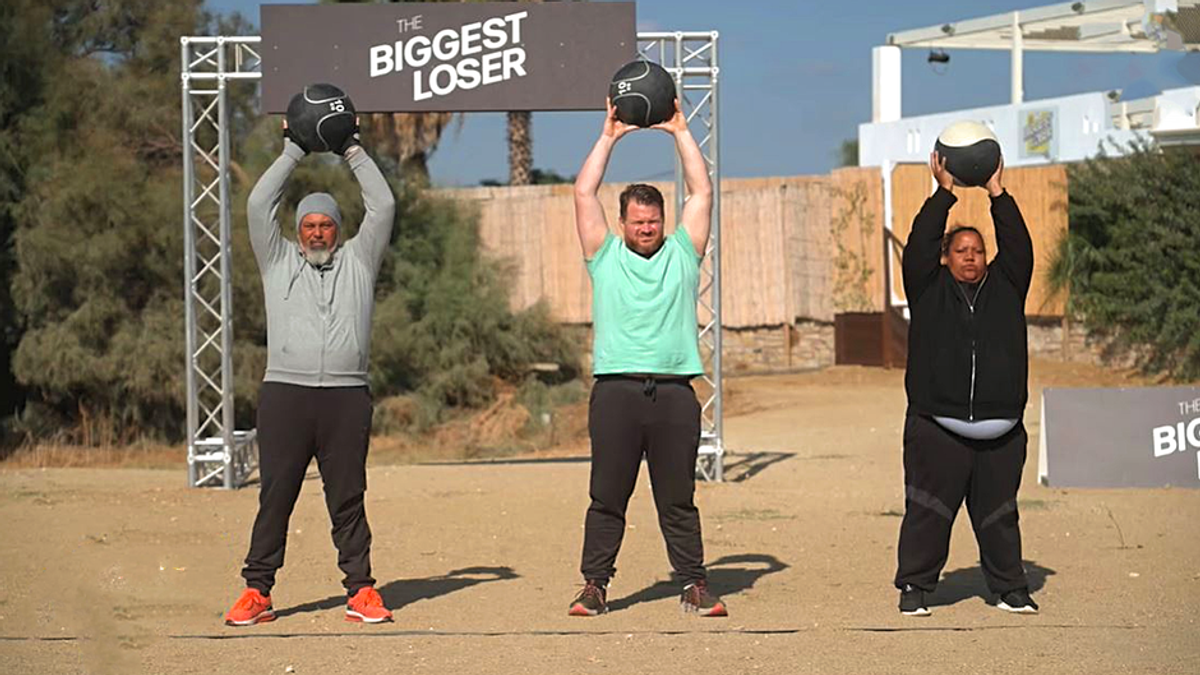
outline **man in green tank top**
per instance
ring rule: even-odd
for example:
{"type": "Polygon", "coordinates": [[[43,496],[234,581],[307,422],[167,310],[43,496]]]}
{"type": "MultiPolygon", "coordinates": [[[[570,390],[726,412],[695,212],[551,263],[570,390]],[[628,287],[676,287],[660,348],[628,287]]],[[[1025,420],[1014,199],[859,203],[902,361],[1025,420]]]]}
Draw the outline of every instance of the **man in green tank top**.
{"type": "Polygon", "coordinates": [[[654,187],[642,184],[629,185],[619,197],[619,237],[611,231],[598,194],[614,144],[636,127],[619,122],[610,103],[603,130],[576,178],[574,196],[577,229],[593,288],[593,372],[595,379],[589,406],[589,431],[591,443],[590,505],[586,515],[581,569],[585,585],[569,607],[569,615],[592,616],[607,612],[607,590],[625,529],[625,511],[637,479],[642,457],[646,458],[660,524],[671,564],[683,586],[681,602],[684,611],[703,616],[727,616],[725,604],[709,591],[704,566],[699,513],[694,503],[695,467],[700,437],[700,407],[689,379],[703,373],[698,347],[697,301],[700,264],[707,246],[711,224],[712,190],[705,161],[676,102],[676,113],[669,121],[650,127],[671,134],[682,163],[688,196],[673,235],[664,234],[664,196],[654,187]]]}

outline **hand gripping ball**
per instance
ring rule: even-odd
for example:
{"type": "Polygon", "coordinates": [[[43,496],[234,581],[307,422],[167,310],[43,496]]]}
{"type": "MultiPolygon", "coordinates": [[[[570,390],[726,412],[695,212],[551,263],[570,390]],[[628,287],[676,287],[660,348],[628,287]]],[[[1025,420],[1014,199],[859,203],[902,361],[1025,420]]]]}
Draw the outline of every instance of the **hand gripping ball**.
{"type": "Polygon", "coordinates": [[[669,120],[675,113],[676,86],[674,80],[668,72],[657,64],[644,60],[636,60],[621,67],[612,78],[609,91],[609,98],[616,111],[617,118],[624,123],[641,127],[648,127],[669,120]]]}
{"type": "Polygon", "coordinates": [[[995,135],[987,126],[975,121],[961,121],[946,127],[939,136],[935,145],[935,151],[946,160],[946,169],[960,184],[968,186],[983,186],[997,169],[1001,155],[1001,149],[995,135]]]}
{"type": "Polygon", "coordinates": [[[339,88],[331,84],[319,83],[309,85],[291,99],[287,111],[288,130],[296,141],[308,152],[321,152],[338,151],[357,129],[355,108],[349,97],[339,88]]]}

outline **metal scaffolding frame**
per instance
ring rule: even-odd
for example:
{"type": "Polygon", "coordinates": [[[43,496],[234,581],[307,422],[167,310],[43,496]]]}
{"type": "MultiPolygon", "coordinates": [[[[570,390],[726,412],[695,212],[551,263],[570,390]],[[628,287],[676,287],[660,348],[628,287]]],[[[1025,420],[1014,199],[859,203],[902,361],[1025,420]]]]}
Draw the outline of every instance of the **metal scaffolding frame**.
{"type": "Polygon", "coordinates": [[[230,489],[242,486],[258,464],[256,430],[235,431],[233,359],[231,257],[230,135],[228,130],[227,95],[229,81],[261,79],[261,60],[255,49],[261,37],[181,37],[182,70],[183,181],[185,278],[188,481],[191,487],[214,486],[230,489]]]}
{"type": "MultiPolygon", "coordinates": [[[[712,223],[708,248],[701,264],[698,315],[700,322],[700,349],[705,371],[698,393],[702,401],[702,433],[697,468],[697,475],[705,480],[720,481],[724,479],[724,462],[721,349],[722,341],[720,265],[720,186],[718,125],[718,31],[705,32],[638,32],[638,51],[640,56],[660,64],[674,77],[682,111],[691,126],[707,165],[713,188],[712,223]]],[[[685,186],[681,161],[676,154],[675,165],[675,213],[680,215],[685,199],[685,186]]]]}
{"type": "MultiPolygon", "coordinates": [[[[234,403],[231,255],[230,137],[227,113],[227,92],[230,81],[262,79],[259,36],[219,37],[181,37],[184,212],[188,482],[191,487],[215,486],[230,489],[243,486],[258,464],[256,430],[235,430],[234,403]]],[[[717,32],[649,32],[638,34],[638,54],[663,65],[675,78],[683,111],[690,124],[699,125],[697,138],[714,186],[712,224],[709,246],[702,264],[699,303],[701,355],[706,369],[700,393],[702,401],[702,438],[696,473],[706,480],[723,480],[720,278],[720,208],[717,107],[717,32]]],[[[680,212],[685,198],[682,168],[676,157],[676,213],[680,212]]]]}

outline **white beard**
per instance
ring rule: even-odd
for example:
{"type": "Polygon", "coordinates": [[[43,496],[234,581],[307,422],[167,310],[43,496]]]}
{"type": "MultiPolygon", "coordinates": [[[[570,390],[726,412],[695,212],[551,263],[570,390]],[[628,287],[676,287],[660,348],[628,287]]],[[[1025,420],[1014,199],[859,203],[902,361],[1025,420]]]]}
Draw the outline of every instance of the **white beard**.
{"type": "Polygon", "coordinates": [[[322,267],[327,264],[331,259],[334,251],[330,248],[315,250],[306,248],[302,248],[302,253],[307,262],[316,267],[322,267]]]}

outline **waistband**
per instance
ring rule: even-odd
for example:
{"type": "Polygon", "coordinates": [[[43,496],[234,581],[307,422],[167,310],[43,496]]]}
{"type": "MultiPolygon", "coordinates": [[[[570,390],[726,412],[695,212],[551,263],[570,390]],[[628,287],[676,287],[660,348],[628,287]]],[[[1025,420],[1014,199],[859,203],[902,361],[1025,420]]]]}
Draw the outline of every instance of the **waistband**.
{"type": "Polygon", "coordinates": [[[613,373],[611,374],[599,374],[594,376],[596,381],[629,380],[646,383],[650,382],[654,383],[671,384],[688,384],[695,376],[668,374],[642,373],[613,373]]]}

